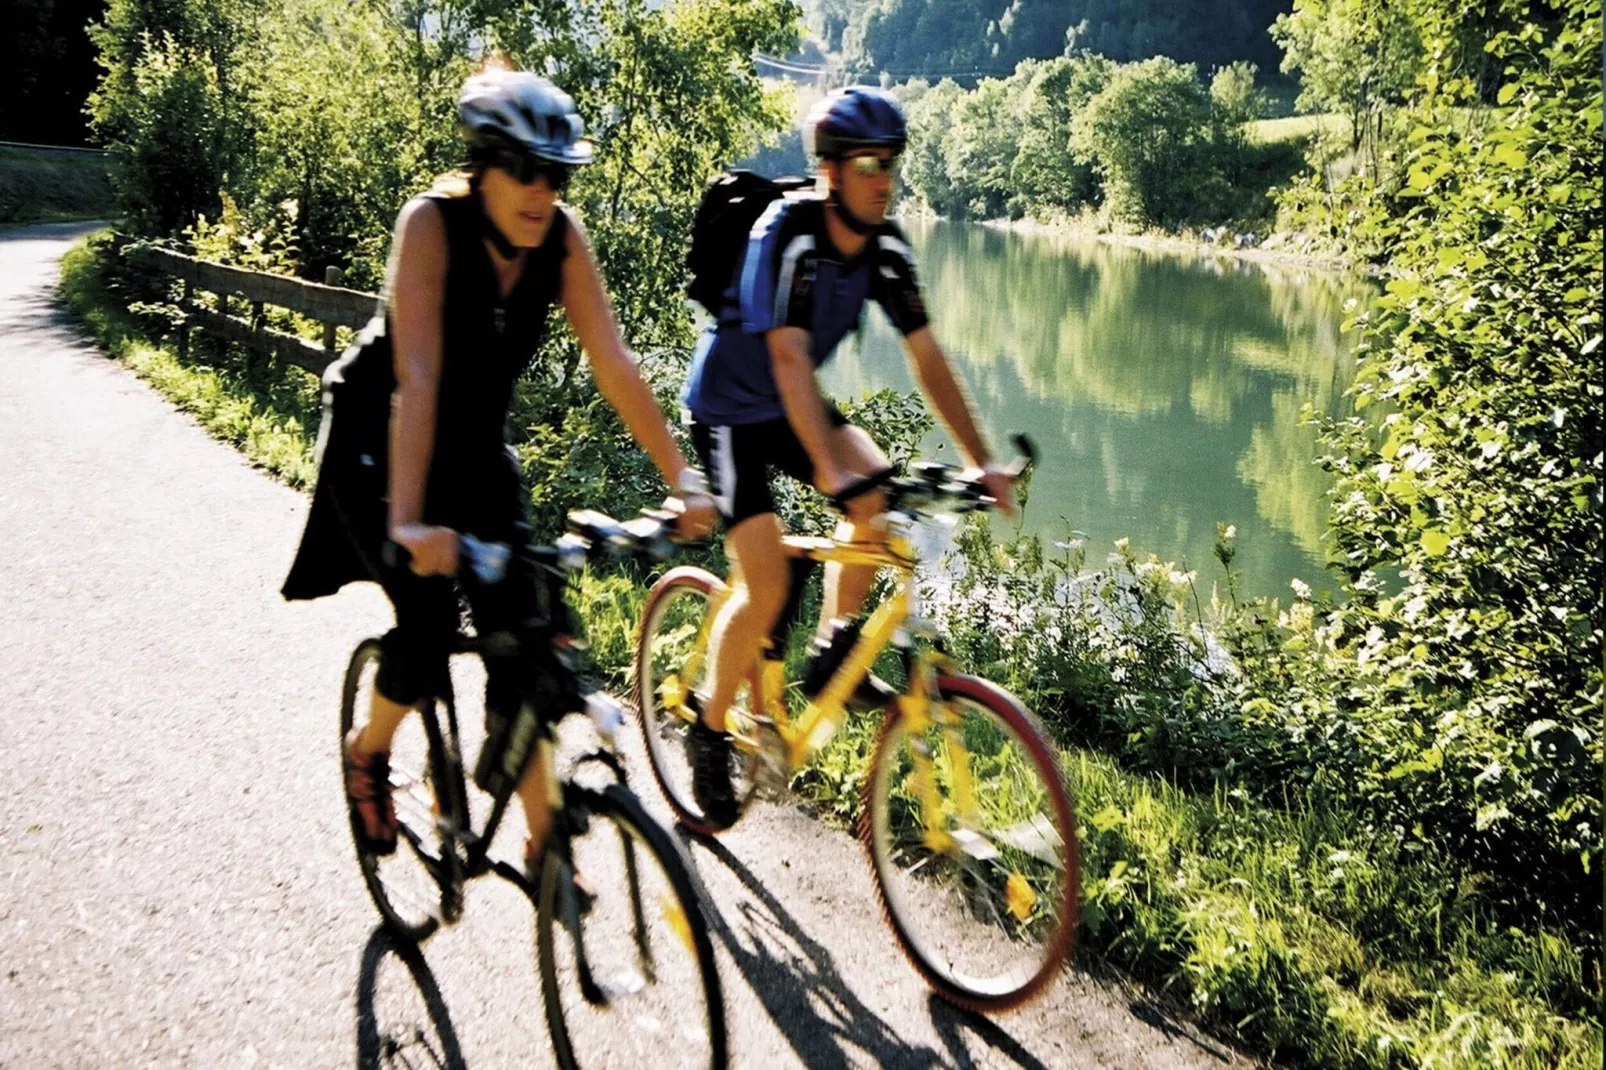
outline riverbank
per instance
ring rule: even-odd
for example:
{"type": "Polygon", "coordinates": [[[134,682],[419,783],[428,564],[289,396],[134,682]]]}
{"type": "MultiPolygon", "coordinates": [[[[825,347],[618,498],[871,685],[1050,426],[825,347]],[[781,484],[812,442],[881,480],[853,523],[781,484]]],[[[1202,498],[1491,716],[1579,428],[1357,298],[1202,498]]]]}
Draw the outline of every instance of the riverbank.
{"type": "Polygon", "coordinates": [[[1023,234],[1046,234],[1071,237],[1113,245],[1202,258],[1221,258],[1338,273],[1374,276],[1378,274],[1376,266],[1354,263],[1342,257],[1319,252],[1314,239],[1307,235],[1288,232],[1274,232],[1262,239],[1257,232],[1238,232],[1226,227],[1177,232],[1151,230],[1134,233],[1111,231],[1102,222],[1078,218],[1068,218],[1046,221],[1026,217],[1018,220],[1000,219],[980,221],[981,225],[1023,234]],[[1213,240],[1205,240],[1204,235],[1220,232],[1213,240]]]}

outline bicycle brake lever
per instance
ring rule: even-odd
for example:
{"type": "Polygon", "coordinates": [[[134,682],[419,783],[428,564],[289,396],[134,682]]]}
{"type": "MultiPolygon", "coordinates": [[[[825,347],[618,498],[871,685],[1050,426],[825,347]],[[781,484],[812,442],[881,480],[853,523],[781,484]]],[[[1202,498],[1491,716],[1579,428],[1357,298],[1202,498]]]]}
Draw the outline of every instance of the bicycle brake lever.
{"type": "Polygon", "coordinates": [[[1019,456],[1009,465],[1008,470],[1012,477],[1018,477],[1028,466],[1035,465],[1038,459],[1038,453],[1034,443],[1026,433],[1018,433],[1012,436],[1012,441],[1019,452],[1019,456]]]}

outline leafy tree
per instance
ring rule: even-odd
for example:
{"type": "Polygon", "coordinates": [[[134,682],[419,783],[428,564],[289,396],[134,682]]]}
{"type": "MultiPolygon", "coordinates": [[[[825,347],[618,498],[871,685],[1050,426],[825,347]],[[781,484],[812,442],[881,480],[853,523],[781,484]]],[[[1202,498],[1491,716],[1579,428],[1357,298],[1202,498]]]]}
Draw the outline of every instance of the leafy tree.
{"type": "Polygon", "coordinates": [[[1217,121],[1233,135],[1240,135],[1244,125],[1260,117],[1267,105],[1267,94],[1256,85],[1257,67],[1251,63],[1239,61],[1217,70],[1211,81],[1210,94],[1217,121]]]}
{"type": "Polygon", "coordinates": [[[958,193],[954,174],[949,170],[946,141],[950,130],[950,112],[965,94],[964,90],[951,79],[945,79],[933,86],[918,80],[910,82],[899,90],[906,107],[910,138],[904,157],[902,176],[904,184],[937,212],[950,215],[962,213],[967,197],[958,193]]]}
{"type": "Polygon", "coordinates": [[[1072,145],[1095,160],[1103,179],[1106,202],[1115,216],[1134,222],[1177,223],[1193,215],[1199,190],[1195,170],[1209,145],[1211,130],[1211,98],[1198,81],[1194,68],[1162,57],[1116,68],[1105,89],[1089,100],[1072,124],[1072,145]]]}
{"type": "Polygon", "coordinates": [[[1018,143],[1019,125],[1012,106],[1011,85],[996,79],[985,79],[973,91],[958,98],[949,113],[950,129],[944,140],[945,164],[950,172],[966,176],[964,214],[983,219],[1002,215],[1012,190],[1010,174],[1018,143]]]}
{"type": "Polygon", "coordinates": [[[154,233],[171,233],[219,206],[217,194],[252,138],[251,119],[247,111],[251,85],[250,55],[257,25],[256,0],[110,0],[104,20],[88,29],[104,73],[88,104],[92,129],[114,158],[114,180],[124,215],[135,227],[154,233]]]}
{"type": "Polygon", "coordinates": [[[1209,69],[1242,59],[1269,65],[1278,57],[1266,31],[1278,13],[1288,11],[1289,0],[874,0],[856,5],[834,0],[810,2],[810,26],[841,50],[849,77],[862,78],[886,72],[896,79],[956,77],[1006,76],[1023,59],[1047,59],[1064,53],[1095,52],[1123,62],[1165,55],[1209,69]]]}
{"type": "Polygon", "coordinates": [[[1419,24],[1410,14],[1411,3],[1394,0],[1295,0],[1293,11],[1278,17],[1270,32],[1284,50],[1282,71],[1299,74],[1302,88],[1297,105],[1308,111],[1341,113],[1348,117],[1352,153],[1369,144],[1374,150],[1373,173],[1376,169],[1375,147],[1382,134],[1385,108],[1405,102],[1424,57],[1419,24]]]}
{"type": "Polygon", "coordinates": [[[1074,211],[1082,205],[1096,201],[1099,185],[1092,163],[1073,148],[1071,136],[1073,116],[1104,88],[1115,65],[1097,54],[1024,63],[1016,76],[1026,81],[1018,106],[1021,116],[1018,150],[1011,169],[1010,186],[1029,212],[1040,214],[1056,211],[1074,211]]]}

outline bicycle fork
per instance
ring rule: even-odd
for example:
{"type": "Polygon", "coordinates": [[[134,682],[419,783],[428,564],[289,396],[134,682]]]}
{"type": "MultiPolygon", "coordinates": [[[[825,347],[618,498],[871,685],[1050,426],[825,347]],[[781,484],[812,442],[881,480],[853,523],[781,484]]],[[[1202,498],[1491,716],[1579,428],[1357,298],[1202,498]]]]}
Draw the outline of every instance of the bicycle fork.
{"type": "Polygon", "coordinates": [[[923,844],[935,852],[950,853],[957,847],[967,854],[979,858],[996,852],[971,830],[979,823],[972,771],[958,722],[945,703],[935,696],[935,666],[928,656],[912,661],[909,692],[900,698],[900,709],[906,723],[905,732],[911,756],[910,786],[921,807],[923,844]],[[942,796],[938,786],[935,756],[926,736],[934,724],[942,730],[954,811],[952,823],[945,815],[942,796]]]}

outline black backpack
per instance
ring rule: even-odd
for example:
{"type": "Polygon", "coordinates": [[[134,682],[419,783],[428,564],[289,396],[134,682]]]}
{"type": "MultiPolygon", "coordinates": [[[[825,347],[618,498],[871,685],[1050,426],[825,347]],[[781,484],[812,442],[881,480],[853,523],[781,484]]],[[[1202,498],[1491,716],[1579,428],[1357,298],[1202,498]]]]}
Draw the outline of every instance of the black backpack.
{"type": "Polygon", "coordinates": [[[771,179],[744,169],[737,169],[711,178],[700,202],[693,222],[686,262],[690,277],[686,292],[712,315],[719,316],[723,296],[745,251],[751,229],[765,209],[777,199],[791,192],[807,188],[812,184],[810,180],[793,176],[771,179]]]}

